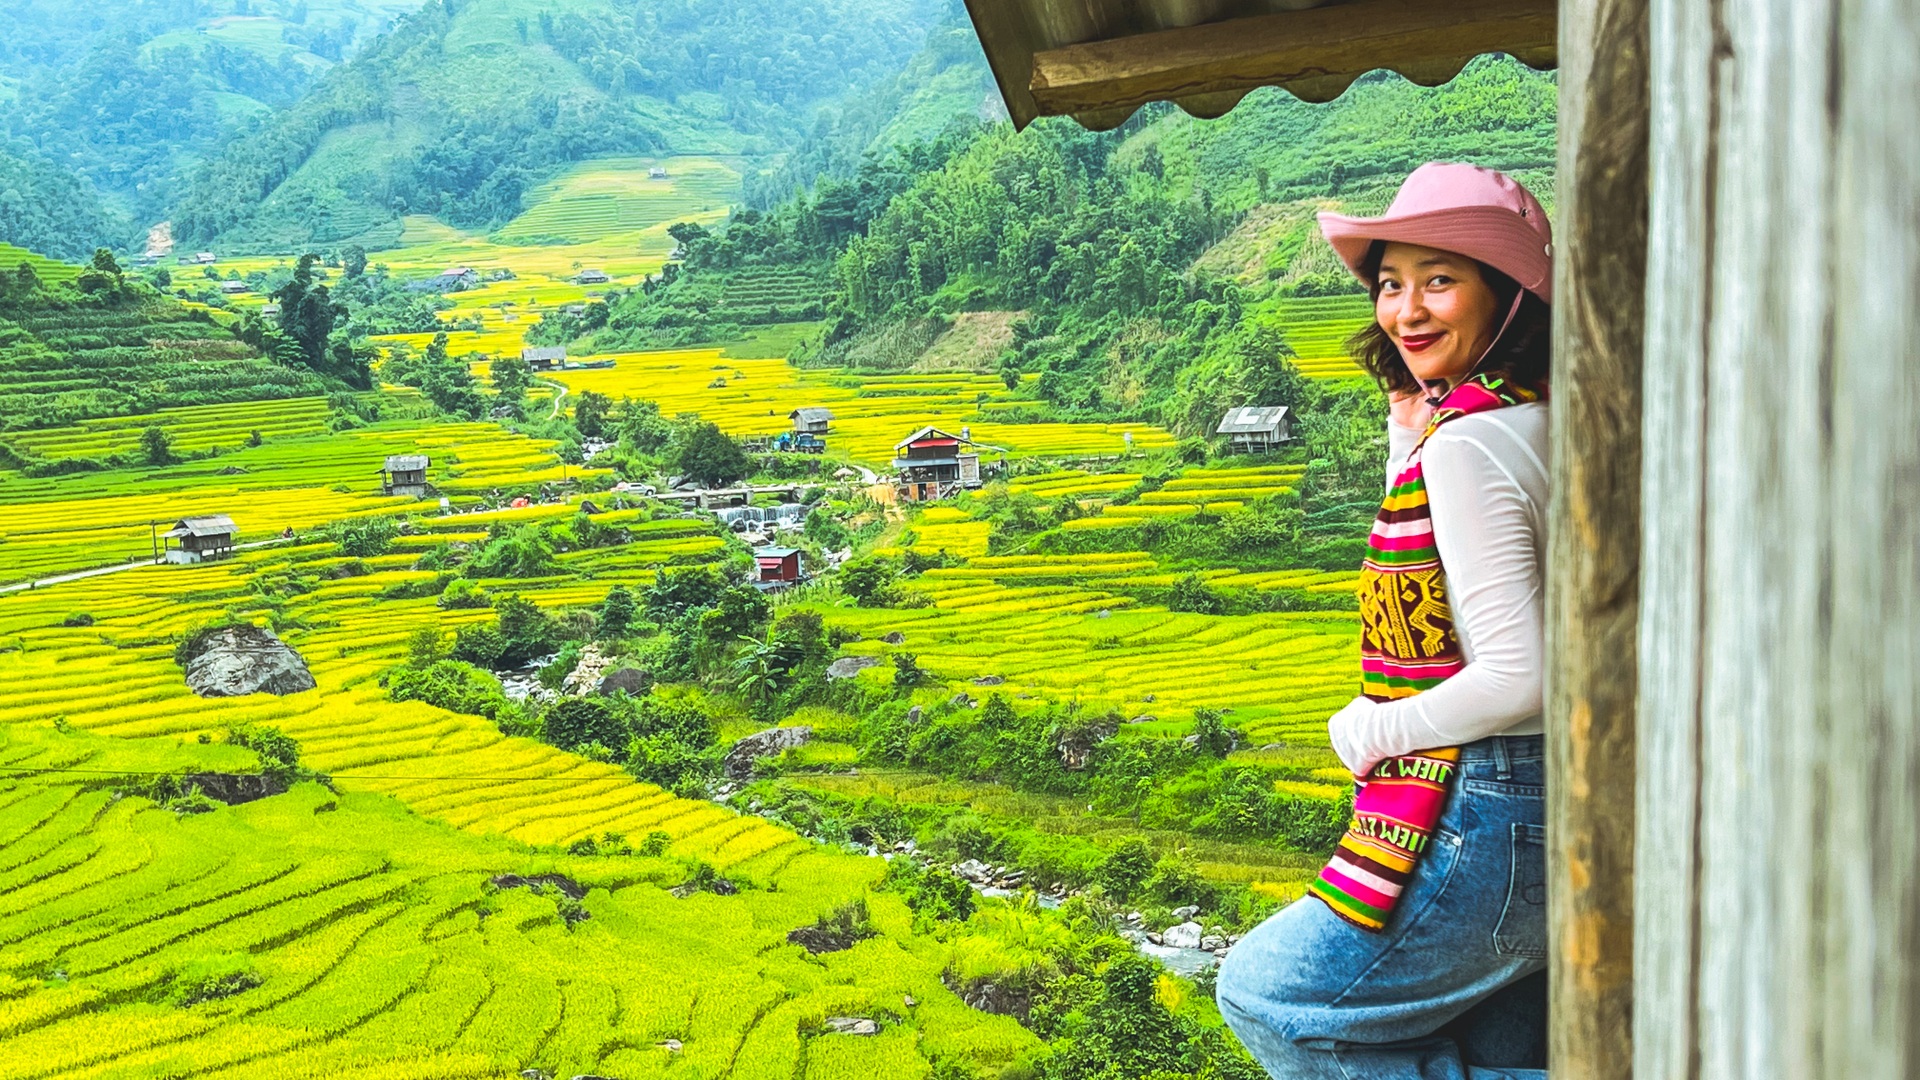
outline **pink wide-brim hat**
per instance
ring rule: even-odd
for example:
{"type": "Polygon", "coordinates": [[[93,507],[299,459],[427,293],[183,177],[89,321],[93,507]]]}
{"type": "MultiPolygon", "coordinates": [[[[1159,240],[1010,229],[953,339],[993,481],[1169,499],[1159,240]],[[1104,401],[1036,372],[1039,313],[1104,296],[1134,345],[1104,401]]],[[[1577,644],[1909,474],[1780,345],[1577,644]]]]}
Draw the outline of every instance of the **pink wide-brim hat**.
{"type": "Polygon", "coordinates": [[[1464,255],[1498,269],[1550,305],[1552,301],[1552,237],[1550,221],[1537,199],[1523,186],[1504,173],[1467,164],[1431,163],[1420,166],[1406,179],[1385,215],[1368,218],[1321,212],[1317,218],[1325,236],[1353,274],[1370,287],[1374,284],[1360,268],[1372,242],[1378,241],[1411,243],[1464,255]]]}

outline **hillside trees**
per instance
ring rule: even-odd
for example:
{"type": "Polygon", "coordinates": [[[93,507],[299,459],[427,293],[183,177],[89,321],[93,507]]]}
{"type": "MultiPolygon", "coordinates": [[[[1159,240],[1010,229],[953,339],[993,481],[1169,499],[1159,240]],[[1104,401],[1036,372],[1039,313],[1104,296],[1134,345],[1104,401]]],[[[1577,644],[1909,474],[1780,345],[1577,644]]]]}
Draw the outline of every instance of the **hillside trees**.
{"type": "Polygon", "coordinates": [[[730,484],[747,476],[752,470],[751,462],[739,445],[711,422],[697,422],[688,429],[673,459],[673,468],[689,480],[707,486],[730,484]]]}
{"type": "Polygon", "coordinates": [[[524,192],[562,166],[595,154],[652,152],[688,140],[764,153],[795,141],[813,104],[881,76],[912,51],[943,8],[933,0],[782,0],[743,7],[725,0],[668,0],[655,4],[583,3],[549,13],[502,40],[486,15],[463,4],[426,4],[352,60],[333,68],[299,103],[255,124],[196,173],[172,215],[176,237],[193,244],[219,236],[252,246],[347,239],[376,219],[425,213],[468,227],[499,224],[521,212],[524,192]],[[329,153],[327,137],[378,124],[419,132],[416,137],[375,143],[372,152],[353,156],[329,153]],[[471,94],[460,65],[484,63],[489,74],[485,94],[471,94]]]}

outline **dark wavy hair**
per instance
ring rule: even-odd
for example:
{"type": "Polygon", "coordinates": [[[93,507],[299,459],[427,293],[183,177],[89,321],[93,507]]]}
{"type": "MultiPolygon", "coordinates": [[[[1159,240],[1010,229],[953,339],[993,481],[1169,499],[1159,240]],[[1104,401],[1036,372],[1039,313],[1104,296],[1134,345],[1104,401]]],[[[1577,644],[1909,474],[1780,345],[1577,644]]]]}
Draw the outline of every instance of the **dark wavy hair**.
{"type": "MultiPolygon", "coordinates": [[[[1475,370],[1499,373],[1524,386],[1542,386],[1549,376],[1551,356],[1551,308],[1537,296],[1527,291],[1512,323],[1475,370]]],[[[1389,394],[1419,390],[1418,383],[1388,333],[1372,319],[1346,342],[1349,353],[1373,378],[1389,394]]],[[[1502,319],[1522,287],[1508,275],[1482,262],[1476,265],[1497,299],[1496,310],[1502,319]]],[[[1379,269],[1386,245],[1384,241],[1373,241],[1360,268],[1369,283],[1369,295],[1377,302],[1379,269]]]]}

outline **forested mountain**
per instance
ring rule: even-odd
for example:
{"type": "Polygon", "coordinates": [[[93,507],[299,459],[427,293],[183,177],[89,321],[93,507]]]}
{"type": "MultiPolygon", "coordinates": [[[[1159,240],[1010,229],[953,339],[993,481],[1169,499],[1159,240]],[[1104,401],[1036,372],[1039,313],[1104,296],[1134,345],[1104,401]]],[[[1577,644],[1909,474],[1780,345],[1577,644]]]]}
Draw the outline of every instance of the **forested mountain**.
{"type": "Polygon", "coordinates": [[[10,148],[0,147],[0,239],[26,248],[69,259],[78,258],[91,251],[92,245],[115,230],[115,222],[104,210],[91,183],[44,160],[28,146],[20,145],[10,148]]]}
{"type": "MultiPolygon", "coordinates": [[[[82,4],[50,0],[15,0],[0,7],[0,136],[91,181],[107,199],[119,234],[162,215],[185,170],[205,156],[217,152],[252,119],[295,102],[331,65],[341,60],[420,0],[112,0],[82,4]]],[[[15,242],[32,242],[30,235],[8,234],[15,242]]],[[[129,240],[94,234],[93,239],[129,240]]]]}
{"type": "Polygon", "coordinates": [[[823,310],[829,327],[802,361],[884,367],[912,365],[957,312],[998,312],[1011,328],[1011,341],[991,361],[1010,382],[1029,373],[1052,415],[1148,420],[1196,434],[1231,401],[1289,404],[1283,310],[1305,299],[1359,292],[1312,226],[1312,212],[1323,207],[1378,210],[1407,171],[1427,160],[1465,160],[1516,172],[1551,203],[1555,100],[1552,76],[1488,57],[1442,88],[1421,88],[1389,74],[1366,78],[1335,103],[1310,106],[1276,90],[1256,93],[1225,119],[1200,123],[1166,106],[1147,108],[1114,132],[1090,133],[1069,122],[1043,122],[1026,131],[964,117],[937,139],[865,158],[845,179],[823,166],[814,189],[764,212],[741,211],[720,234],[683,227],[688,252],[682,272],[616,304],[596,345],[684,344],[716,333],[718,320],[775,322],[813,311],[724,309],[711,302],[729,280],[805,271],[834,284],[823,310]]]}
{"type": "Polygon", "coordinates": [[[522,192],[567,162],[606,153],[770,153],[794,146],[807,130],[813,106],[895,73],[922,45],[928,29],[948,10],[943,0],[775,0],[750,6],[719,0],[678,0],[644,5],[588,0],[550,6],[533,0],[438,0],[406,18],[357,57],[331,71],[296,105],[254,124],[197,174],[173,215],[177,236],[196,243],[220,236],[224,246],[279,250],[346,239],[402,214],[427,213],[467,228],[499,224],[520,211],[522,192]]]}

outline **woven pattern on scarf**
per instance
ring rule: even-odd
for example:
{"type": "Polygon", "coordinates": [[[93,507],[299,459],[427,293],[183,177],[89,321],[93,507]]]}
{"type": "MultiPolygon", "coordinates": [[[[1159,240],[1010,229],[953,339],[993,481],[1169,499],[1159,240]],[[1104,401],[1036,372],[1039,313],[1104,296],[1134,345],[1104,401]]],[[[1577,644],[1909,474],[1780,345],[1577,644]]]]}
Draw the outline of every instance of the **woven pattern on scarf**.
{"type": "MultiPolygon", "coordinates": [[[[1522,387],[1497,374],[1471,376],[1442,401],[1389,489],[1373,525],[1358,587],[1362,630],[1362,694],[1380,703],[1408,697],[1436,686],[1465,666],[1447,597],[1445,577],[1435,542],[1420,455],[1426,441],[1444,423],[1462,416],[1541,399],[1545,390],[1522,387]]],[[[1459,756],[1459,748],[1447,747],[1385,759],[1357,782],[1353,819],[1326,867],[1308,889],[1341,917],[1371,932],[1383,930],[1445,807],[1459,756]]]]}

